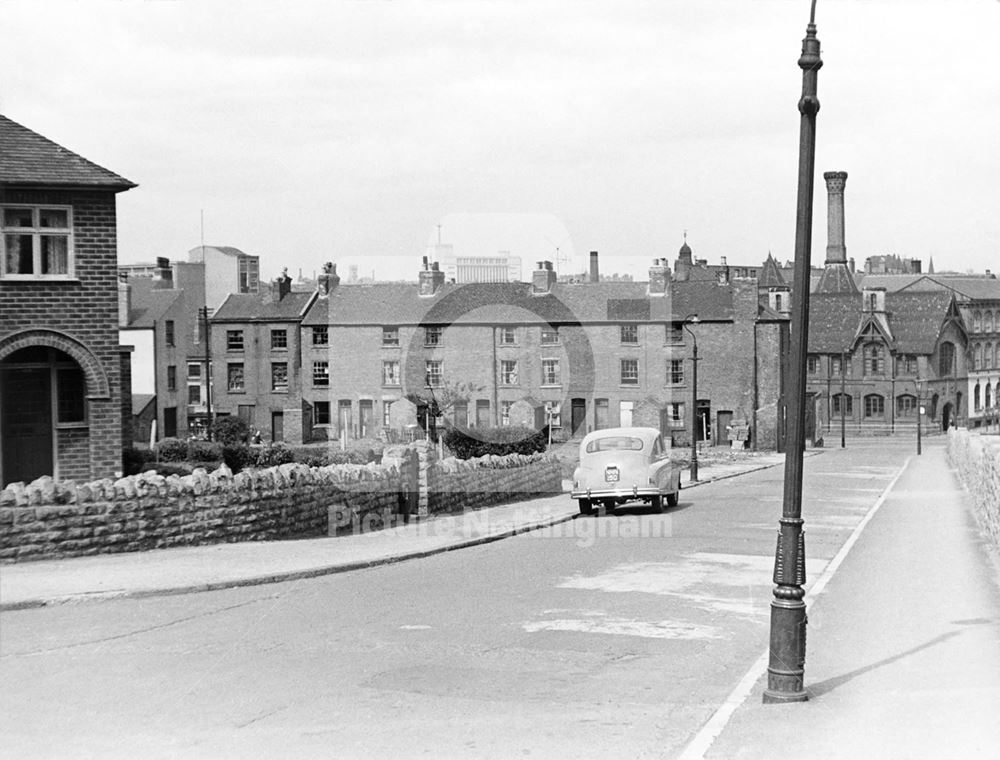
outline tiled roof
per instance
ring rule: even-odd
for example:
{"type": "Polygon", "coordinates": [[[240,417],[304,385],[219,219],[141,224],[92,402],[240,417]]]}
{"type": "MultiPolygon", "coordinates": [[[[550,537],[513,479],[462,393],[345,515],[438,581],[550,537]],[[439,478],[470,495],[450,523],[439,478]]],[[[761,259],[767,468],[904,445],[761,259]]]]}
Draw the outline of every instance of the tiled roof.
{"type": "Polygon", "coordinates": [[[819,279],[815,284],[813,292],[825,294],[850,293],[856,294],[858,290],[854,277],[845,263],[827,263],[819,279]]]}
{"type": "Polygon", "coordinates": [[[152,287],[154,280],[150,278],[129,278],[129,284],[131,288],[131,307],[129,311],[128,327],[135,328],[151,328],[169,309],[182,294],[182,290],[157,288],[152,287]]]}
{"type": "Polygon", "coordinates": [[[117,191],[127,190],[136,184],[70,151],[0,114],[0,183],[22,185],[103,187],[117,191]]]}
{"type": "Polygon", "coordinates": [[[975,300],[1000,300],[1000,280],[990,277],[968,277],[933,275],[926,276],[919,281],[911,284],[907,291],[922,289],[940,288],[950,290],[963,297],[975,300]]]}
{"type": "Polygon", "coordinates": [[[137,416],[142,413],[147,406],[152,403],[155,398],[155,394],[132,394],[131,399],[133,416],[137,416]]]}
{"type": "Polygon", "coordinates": [[[779,266],[773,256],[769,253],[762,267],[758,281],[759,285],[763,287],[772,287],[783,286],[787,284],[779,266]]]}
{"type": "Polygon", "coordinates": [[[298,320],[315,296],[315,292],[289,292],[281,300],[271,299],[268,294],[230,294],[212,317],[211,322],[268,321],[298,320]]]}
{"type": "Polygon", "coordinates": [[[558,324],[681,319],[697,312],[701,321],[730,321],[733,317],[732,289],[709,282],[674,283],[670,297],[649,297],[645,282],[614,282],[555,284],[549,294],[533,295],[531,283],[496,283],[444,284],[433,297],[420,297],[416,283],[339,284],[329,297],[317,299],[303,322],[307,325],[397,325],[469,323],[500,324],[545,321],[558,324]]]}
{"type": "MultiPolygon", "coordinates": [[[[887,293],[885,305],[888,325],[894,339],[893,350],[901,353],[928,354],[932,353],[949,308],[952,296],[946,291],[915,293],[887,293]]],[[[815,353],[838,353],[851,347],[864,317],[861,297],[853,294],[824,294],[814,293],[810,297],[809,351],[815,353]]]]}

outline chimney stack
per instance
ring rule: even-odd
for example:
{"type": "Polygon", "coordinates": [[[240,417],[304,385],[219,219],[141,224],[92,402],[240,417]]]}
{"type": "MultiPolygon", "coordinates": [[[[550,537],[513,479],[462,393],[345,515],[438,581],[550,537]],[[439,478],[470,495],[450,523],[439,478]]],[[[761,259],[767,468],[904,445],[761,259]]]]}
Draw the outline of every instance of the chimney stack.
{"type": "Polygon", "coordinates": [[[340,279],[336,271],[336,265],[330,261],[323,265],[323,271],[317,278],[320,297],[326,297],[330,295],[335,288],[339,285],[340,279]]]}
{"type": "Polygon", "coordinates": [[[848,173],[842,171],[824,172],[828,195],[828,240],[826,260],[826,264],[839,263],[847,264],[845,237],[844,202],[844,191],[848,173]]]}
{"type": "Polygon", "coordinates": [[[668,290],[671,278],[669,269],[666,258],[658,258],[653,260],[652,265],[649,270],[648,295],[653,296],[665,296],[668,290]]]}
{"type": "Polygon", "coordinates": [[[428,257],[424,256],[422,261],[423,267],[418,276],[419,296],[432,296],[443,286],[445,279],[444,272],[440,271],[438,262],[429,263],[428,257]]]}
{"type": "Polygon", "coordinates": [[[127,326],[129,323],[129,316],[131,308],[131,285],[129,284],[127,274],[120,272],[118,280],[118,320],[119,326],[127,326]]]}
{"type": "Polygon", "coordinates": [[[536,295],[542,295],[550,293],[553,285],[555,284],[557,277],[556,272],[553,270],[552,261],[541,261],[537,263],[537,269],[533,272],[532,281],[532,293],[536,295]]]}
{"type": "Polygon", "coordinates": [[[598,251],[590,251],[590,258],[589,282],[595,283],[600,281],[598,259],[598,251]]]}

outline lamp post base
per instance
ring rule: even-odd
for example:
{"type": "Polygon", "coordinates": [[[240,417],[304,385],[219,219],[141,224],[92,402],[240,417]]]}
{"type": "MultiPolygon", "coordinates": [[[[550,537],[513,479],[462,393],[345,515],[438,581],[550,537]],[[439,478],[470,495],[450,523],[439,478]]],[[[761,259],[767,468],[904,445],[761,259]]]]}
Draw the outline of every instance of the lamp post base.
{"type": "MultiPolygon", "coordinates": [[[[770,704],[808,701],[808,695],[804,686],[804,671],[807,617],[805,604],[799,599],[774,599],[771,605],[771,627],[770,660],[767,673],[767,687],[763,694],[763,704],[770,704]]],[[[793,591],[801,594],[801,588],[793,591]]],[[[780,586],[778,591],[784,591],[780,586]]]]}

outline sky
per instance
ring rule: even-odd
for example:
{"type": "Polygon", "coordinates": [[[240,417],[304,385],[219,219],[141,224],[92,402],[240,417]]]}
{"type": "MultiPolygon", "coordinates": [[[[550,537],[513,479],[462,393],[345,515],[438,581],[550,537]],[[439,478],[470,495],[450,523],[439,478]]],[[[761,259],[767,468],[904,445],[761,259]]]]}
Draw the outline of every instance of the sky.
{"type": "MultiPolygon", "coordinates": [[[[675,258],[685,235],[697,258],[757,265],[771,252],[781,261],[793,259],[802,75],[797,63],[809,14],[809,0],[427,0],[77,0],[0,0],[0,113],[139,184],[118,198],[119,261],[182,260],[199,243],[233,246],[261,257],[262,276],[313,274],[327,261],[384,279],[415,279],[422,255],[439,237],[460,255],[491,255],[502,249],[523,258],[526,276],[537,259],[554,260],[561,271],[584,271],[589,250],[599,250],[602,270],[645,279],[652,258],[675,258]]],[[[999,0],[818,0],[816,18],[824,65],[819,73],[813,263],[823,263],[827,241],[824,171],[846,171],[846,240],[849,257],[891,254],[933,262],[936,271],[1000,271],[1000,71],[995,52],[1000,24],[999,0]]]]}

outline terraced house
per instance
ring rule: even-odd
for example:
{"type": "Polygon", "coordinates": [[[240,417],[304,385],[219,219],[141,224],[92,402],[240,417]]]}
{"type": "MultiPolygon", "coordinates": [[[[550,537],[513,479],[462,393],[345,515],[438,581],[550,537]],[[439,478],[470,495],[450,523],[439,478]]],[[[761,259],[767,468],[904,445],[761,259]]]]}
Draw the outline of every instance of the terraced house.
{"type": "Polygon", "coordinates": [[[136,186],[130,181],[91,162],[6,117],[0,116],[0,339],[0,481],[4,484],[50,475],[63,479],[89,479],[112,476],[122,468],[122,449],[130,436],[123,434],[123,421],[131,414],[128,349],[119,348],[116,231],[116,194],[136,186]]]}

